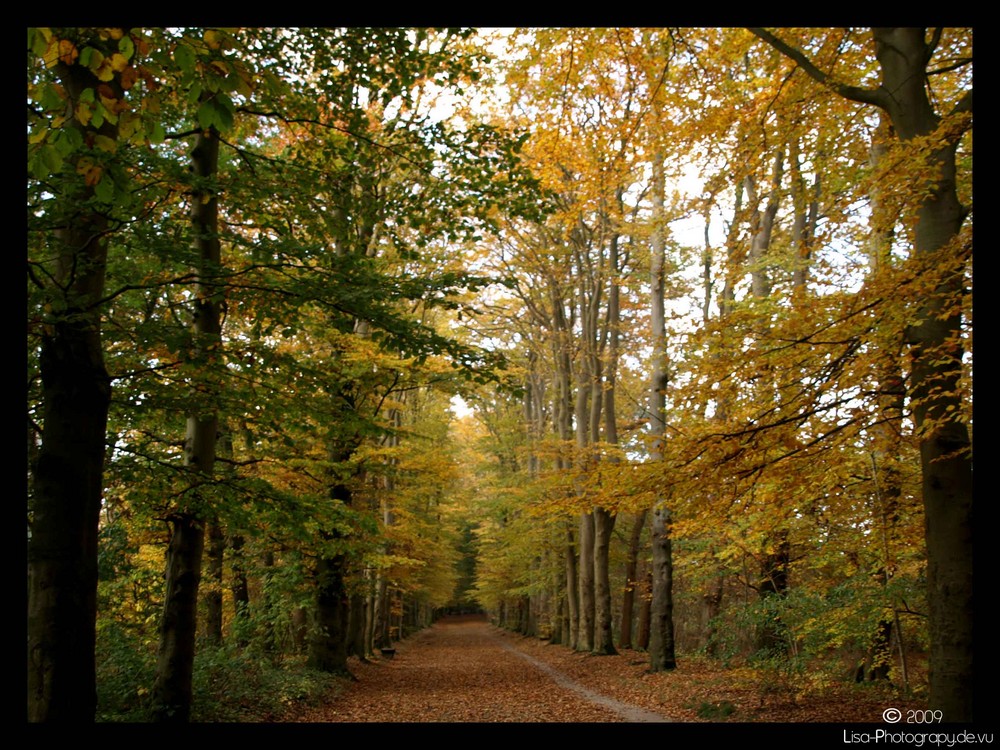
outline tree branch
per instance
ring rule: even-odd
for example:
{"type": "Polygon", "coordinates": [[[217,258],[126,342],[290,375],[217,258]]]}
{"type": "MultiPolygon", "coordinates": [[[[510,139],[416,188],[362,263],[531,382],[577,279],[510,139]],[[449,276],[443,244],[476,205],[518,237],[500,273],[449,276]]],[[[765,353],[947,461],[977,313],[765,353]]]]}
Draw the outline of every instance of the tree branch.
{"type": "Polygon", "coordinates": [[[825,87],[847,99],[861,103],[870,104],[886,109],[888,102],[883,92],[879,90],[852,86],[834,81],[830,76],[815,66],[812,62],[803,52],[780,39],[766,29],[759,27],[747,27],[749,31],[798,64],[805,73],[825,87]]]}

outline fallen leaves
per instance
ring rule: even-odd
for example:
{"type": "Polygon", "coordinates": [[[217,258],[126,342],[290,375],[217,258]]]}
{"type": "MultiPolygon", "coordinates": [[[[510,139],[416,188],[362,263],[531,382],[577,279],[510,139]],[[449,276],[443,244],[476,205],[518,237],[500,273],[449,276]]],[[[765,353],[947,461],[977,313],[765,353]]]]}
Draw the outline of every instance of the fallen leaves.
{"type": "Polygon", "coordinates": [[[619,704],[627,704],[678,722],[879,723],[886,707],[924,708],[920,701],[902,700],[881,688],[849,684],[829,685],[820,690],[797,689],[795,685],[774,685],[766,676],[751,670],[728,670],[713,660],[695,657],[680,659],[676,671],[648,674],[646,654],[628,649],[614,656],[595,656],[495,628],[481,619],[455,618],[442,621],[398,644],[395,658],[365,663],[354,660],[351,668],[358,681],[344,682],[328,702],[288,719],[297,722],[562,722],[583,723],[630,721],[619,704]],[[565,677],[558,681],[530,663],[531,659],[543,663],[565,677]],[[529,659],[518,658],[507,649],[514,648],[529,659]],[[567,682],[575,683],[576,689],[564,687],[567,682]]]}

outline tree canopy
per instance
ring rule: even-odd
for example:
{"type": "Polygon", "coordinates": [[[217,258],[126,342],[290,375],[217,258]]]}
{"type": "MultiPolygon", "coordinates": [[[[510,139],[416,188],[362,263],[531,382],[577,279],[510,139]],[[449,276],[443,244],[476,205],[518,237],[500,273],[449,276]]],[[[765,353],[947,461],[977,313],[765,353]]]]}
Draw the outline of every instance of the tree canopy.
{"type": "Polygon", "coordinates": [[[853,677],[918,693],[951,722],[983,717],[983,693],[973,688],[976,647],[972,475],[972,35],[970,29],[521,28],[29,28],[27,189],[29,720],[199,719],[214,657],[300,659],[313,671],[343,672],[448,610],[483,608],[496,623],[596,654],[647,648],[652,671],[667,670],[694,651],[764,669],[853,677]]]}

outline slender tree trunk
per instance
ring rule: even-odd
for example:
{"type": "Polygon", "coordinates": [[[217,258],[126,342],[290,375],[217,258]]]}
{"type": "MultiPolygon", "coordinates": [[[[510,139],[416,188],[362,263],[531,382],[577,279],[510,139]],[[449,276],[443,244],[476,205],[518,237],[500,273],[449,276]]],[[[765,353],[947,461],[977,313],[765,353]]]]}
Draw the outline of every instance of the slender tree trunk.
{"type": "Polygon", "coordinates": [[[577,649],[581,651],[592,651],[594,644],[595,601],[594,594],[594,517],[592,513],[581,514],[579,521],[578,552],[579,564],[578,568],[580,620],[577,649]]]}
{"type": "Polygon", "coordinates": [[[367,654],[365,643],[366,598],[362,592],[356,592],[350,595],[350,601],[347,638],[348,648],[348,654],[355,656],[363,661],[367,661],[367,654]]]}
{"type": "MultiPolygon", "coordinates": [[[[650,461],[662,461],[662,444],[665,432],[665,395],[668,382],[665,342],[664,268],[665,246],[663,219],[664,187],[663,158],[661,153],[657,153],[653,163],[654,220],[656,224],[653,235],[651,258],[651,317],[653,352],[649,399],[649,430],[654,442],[650,452],[650,461]]],[[[655,672],[670,670],[676,667],[674,640],[673,603],[673,571],[671,531],[671,514],[665,499],[661,497],[653,509],[651,532],[652,556],[652,592],[649,647],[650,671],[655,672]]]]}
{"type": "MultiPolygon", "coordinates": [[[[594,550],[595,602],[595,632],[593,652],[602,655],[611,655],[617,653],[614,646],[612,598],[609,564],[610,545],[617,515],[595,505],[594,514],[595,545],[594,550]]],[[[594,402],[604,404],[604,442],[611,446],[618,446],[617,418],[615,397],[619,348],[620,302],[618,235],[614,234],[611,239],[609,249],[610,282],[607,323],[605,329],[608,342],[607,363],[604,367],[604,385],[595,387],[594,402]]],[[[593,413],[592,424],[596,431],[599,414],[593,413]]],[[[616,194],[620,203],[622,194],[620,189],[616,194]]],[[[617,464],[618,460],[614,457],[607,460],[617,464]]]]}
{"type": "Polygon", "coordinates": [[[716,576],[712,586],[702,597],[703,607],[703,617],[704,627],[703,644],[706,655],[714,657],[718,655],[719,649],[719,644],[717,636],[718,630],[718,617],[721,611],[721,605],[723,597],[725,576],[720,573],[716,576]]]}
{"type": "Polygon", "coordinates": [[[574,649],[579,649],[580,636],[579,631],[580,624],[579,609],[579,586],[578,579],[576,546],[571,526],[567,523],[566,532],[565,560],[566,574],[566,598],[569,626],[569,646],[574,649]]]}
{"type": "MultiPolygon", "coordinates": [[[[205,526],[197,513],[181,509],[171,520],[172,537],[168,550],[163,620],[161,624],[157,675],[153,694],[157,721],[185,722],[189,720],[191,705],[191,683],[197,626],[197,601],[204,547],[205,526]]],[[[199,279],[194,329],[197,359],[208,361],[218,357],[221,340],[221,295],[214,283],[205,281],[217,276],[221,263],[221,250],[218,235],[218,201],[216,192],[211,184],[217,176],[220,138],[217,131],[212,128],[199,134],[192,155],[192,171],[205,184],[196,193],[192,202],[192,217],[199,256],[199,279]]],[[[190,415],[188,419],[185,460],[193,485],[211,481],[214,471],[219,424],[216,413],[190,415]]]]}
{"type": "MultiPolygon", "coordinates": [[[[874,520],[880,532],[876,554],[881,558],[881,564],[875,574],[883,586],[887,586],[895,571],[895,550],[897,546],[898,505],[903,495],[899,465],[901,454],[901,424],[905,407],[904,377],[900,367],[900,354],[904,344],[903,330],[883,330],[884,340],[877,362],[879,421],[873,428],[872,469],[875,486],[874,520]]],[[[892,265],[892,244],[897,218],[885,204],[881,190],[876,182],[869,192],[871,209],[870,266],[873,277],[892,265]]],[[[888,680],[891,664],[891,638],[896,619],[892,610],[887,610],[876,626],[861,677],[870,680],[888,680]]],[[[870,153],[870,163],[873,171],[877,171],[888,150],[888,143],[892,135],[887,116],[883,116],[875,133],[870,153]]]]}
{"type": "Polygon", "coordinates": [[[635,517],[631,531],[625,570],[625,585],[623,593],[621,627],[619,643],[619,648],[633,648],[633,621],[635,617],[635,606],[636,594],[641,585],[637,577],[639,554],[641,547],[642,534],[648,512],[643,508],[635,517]]]}
{"type": "Polygon", "coordinates": [[[643,563],[642,567],[647,569],[640,577],[641,581],[641,589],[640,606],[636,634],[636,646],[641,649],[648,650],[651,636],[652,604],[652,571],[643,563]]]}
{"type": "Polygon", "coordinates": [[[238,646],[245,647],[249,642],[249,635],[246,626],[250,616],[250,597],[244,550],[245,541],[242,535],[234,534],[230,540],[232,576],[231,589],[234,605],[234,621],[238,646]]]}

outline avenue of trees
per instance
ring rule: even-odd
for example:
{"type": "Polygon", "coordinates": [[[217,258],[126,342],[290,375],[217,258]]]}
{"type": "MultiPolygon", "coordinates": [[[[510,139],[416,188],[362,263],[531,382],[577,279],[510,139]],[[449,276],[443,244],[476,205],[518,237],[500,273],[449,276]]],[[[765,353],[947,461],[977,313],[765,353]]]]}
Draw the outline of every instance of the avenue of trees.
{"type": "Polygon", "coordinates": [[[920,694],[951,723],[986,717],[980,680],[985,646],[974,616],[974,497],[972,485],[972,33],[970,29],[336,29],[34,28],[28,31],[27,327],[28,721],[196,720],[204,675],[226,663],[349,674],[349,658],[369,658],[448,608],[483,607],[497,624],[597,655],[642,648],[653,673],[674,669],[690,652],[807,679],[875,681],[920,694]]]}

